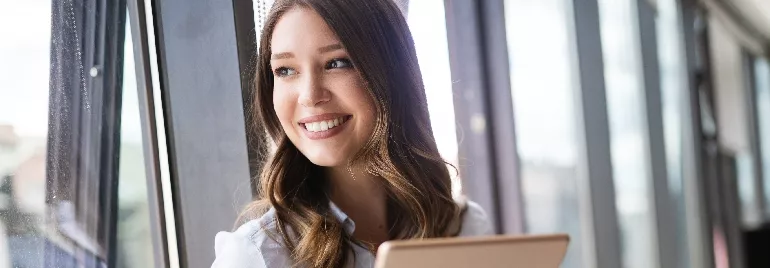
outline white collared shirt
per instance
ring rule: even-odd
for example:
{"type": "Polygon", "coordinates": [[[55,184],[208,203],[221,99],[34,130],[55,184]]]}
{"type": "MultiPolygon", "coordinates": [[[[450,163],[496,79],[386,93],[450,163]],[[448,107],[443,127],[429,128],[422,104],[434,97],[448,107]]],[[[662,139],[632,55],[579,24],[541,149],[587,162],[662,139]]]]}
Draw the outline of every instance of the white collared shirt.
{"type": "MultiPolygon", "coordinates": [[[[260,218],[248,222],[239,227],[235,232],[219,232],[215,239],[215,250],[216,258],[211,268],[235,268],[248,267],[260,268],[293,267],[294,263],[291,259],[289,251],[274,239],[275,235],[270,235],[266,233],[277,234],[275,223],[275,209],[271,209],[260,218]]],[[[477,203],[466,201],[467,210],[464,212],[462,225],[459,236],[480,236],[493,234],[492,226],[484,210],[477,203]]],[[[374,266],[375,256],[368,250],[354,243],[350,243],[354,254],[345,267],[362,268],[370,268],[374,266]]],[[[345,231],[351,236],[355,228],[355,223],[341,210],[335,204],[330,202],[330,209],[334,216],[341,222],[345,231]]]]}

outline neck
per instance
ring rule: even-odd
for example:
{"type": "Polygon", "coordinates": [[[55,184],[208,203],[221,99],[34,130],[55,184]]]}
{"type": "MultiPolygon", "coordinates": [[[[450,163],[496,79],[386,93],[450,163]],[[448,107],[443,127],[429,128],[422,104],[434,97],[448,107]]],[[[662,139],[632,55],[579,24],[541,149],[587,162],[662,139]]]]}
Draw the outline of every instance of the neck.
{"type": "Polygon", "coordinates": [[[381,180],[382,178],[369,174],[361,168],[343,166],[341,167],[332,167],[326,169],[326,175],[330,185],[330,199],[355,222],[356,226],[353,236],[357,239],[370,243],[378,245],[388,239],[387,228],[387,194],[381,180]]]}
{"type": "Polygon", "coordinates": [[[344,166],[342,167],[332,167],[326,169],[326,175],[330,185],[330,199],[338,205],[343,203],[360,204],[375,204],[384,203],[386,197],[384,189],[380,178],[367,173],[361,168],[348,167],[344,166]]]}

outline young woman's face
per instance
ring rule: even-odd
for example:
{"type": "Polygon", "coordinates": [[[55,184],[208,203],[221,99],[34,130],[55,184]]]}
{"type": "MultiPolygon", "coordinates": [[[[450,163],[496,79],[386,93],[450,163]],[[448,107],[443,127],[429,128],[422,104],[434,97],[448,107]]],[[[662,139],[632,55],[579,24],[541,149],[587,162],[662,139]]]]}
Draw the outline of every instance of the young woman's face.
{"type": "Polygon", "coordinates": [[[373,131],[376,115],[374,103],[367,92],[364,80],[353,65],[347,52],[335,34],[315,11],[305,8],[294,8],[283,15],[277,22],[272,34],[271,45],[271,64],[274,78],[273,102],[275,111],[286,134],[293,144],[314,164],[329,167],[345,165],[350,158],[366,143],[373,131]]]}

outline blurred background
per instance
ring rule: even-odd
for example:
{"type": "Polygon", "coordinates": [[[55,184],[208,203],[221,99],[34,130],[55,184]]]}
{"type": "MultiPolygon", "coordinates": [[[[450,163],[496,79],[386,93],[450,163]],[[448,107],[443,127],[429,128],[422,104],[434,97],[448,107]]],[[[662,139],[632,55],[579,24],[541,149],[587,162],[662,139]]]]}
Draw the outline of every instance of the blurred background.
{"type": "MultiPolygon", "coordinates": [[[[499,234],[569,233],[572,240],[563,267],[738,267],[770,267],[770,61],[770,1],[760,0],[396,0],[412,32],[425,85],[433,130],[441,155],[460,172],[452,170],[454,195],[466,195],[484,207],[499,234]]],[[[214,234],[231,229],[240,208],[251,200],[261,160],[256,152],[265,145],[251,135],[251,82],[259,33],[273,0],[210,0],[28,0],[0,2],[0,117],[0,267],[208,267],[213,260],[214,234]]]]}

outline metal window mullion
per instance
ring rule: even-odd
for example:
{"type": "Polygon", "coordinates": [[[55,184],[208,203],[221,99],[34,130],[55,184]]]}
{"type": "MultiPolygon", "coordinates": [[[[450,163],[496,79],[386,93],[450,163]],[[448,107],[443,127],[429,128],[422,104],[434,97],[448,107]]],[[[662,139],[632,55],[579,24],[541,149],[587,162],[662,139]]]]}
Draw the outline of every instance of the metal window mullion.
{"type": "Polygon", "coordinates": [[[704,139],[702,133],[699,77],[703,61],[699,45],[699,26],[697,22],[700,18],[698,0],[678,0],[680,16],[686,59],[686,65],[688,77],[688,89],[683,118],[683,154],[690,154],[690,157],[683,156],[683,183],[688,252],[689,263],[691,267],[714,267],[712,232],[705,193],[704,159],[703,154],[704,139]]]}
{"type": "Polygon", "coordinates": [[[235,23],[235,27],[237,39],[239,64],[241,72],[241,83],[244,117],[246,124],[246,137],[248,149],[248,153],[251,182],[251,190],[253,195],[256,195],[257,189],[259,184],[258,179],[260,170],[265,160],[267,148],[266,139],[261,138],[263,127],[258,125],[259,123],[256,117],[257,108],[253,98],[254,94],[255,86],[253,82],[257,66],[256,57],[258,50],[257,44],[258,33],[263,25],[256,25],[255,20],[255,1],[257,5],[266,5],[263,0],[232,0],[234,9],[235,23]]]}
{"type": "Polygon", "coordinates": [[[524,233],[524,211],[521,191],[514,123],[508,61],[509,61],[505,24],[504,0],[479,1],[447,0],[445,4],[447,19],[447,31],[450,54],[450,66],[452,74],[455,112],[458,123],[457,127],[460,167],[464,184],[462,190],[488,212],[498,233],[515,234],[524,233]]]}
{"type": "MultiPolygon", "coordinates": [[[[767,68],[768,64],[768,57],[770,57],[770,46],[768,46],[766,55],[761,56],[758,61],[753,64],[754,68],[754,75],[755,79],[761,79],[761,81],[756,81],[755,87],[752,91],[752,96],[754,108],[754,113],[756,121],[756,135],[758,138],[758,149],[760,156],[759,168],[762,169],[763,193],[764,199],[761,201],[765,204],[763,213],[765,224],[770,224],[770,192],[766,189],[770,189],[769,170],[764,169],[765,164],[770,156],[770,151],[764,151],[763,148],[767,147],[767,143],[770,142],[770,137],[762,137],[763,129],[770,121],[770,117],[766,114],[761,113],[761,99],[759,99],[761,92],[766,90],[770,90],[770,68],[767,68]],[[760,64],[765,67],[760,68],[760,64]]],[[[770,103],[765,104],[770,106],[770,103]]]]}
{"type": "Polygon", "coordinates": [[[576,100],[579,144],[582,163],[578,167],[580,171],[578,183],[581,214],[584,238],[583,253],[584,267],[622,267],[620,243],[620,235],[616,205],[610,147],[610,136],[604,74],[604,68],[598,4],[597,0],[574,0],[571,7],[574,30],[573,36],[576,46],[576,61],[578,71],[576,80],[579,85],[576,100]]]}
{"type": "Polygon", "coordinates": [[[119,157],[120,153],[122,106],[123,78],[126,8],[126,0],[110,1],[100,0],[100,14],[99,19],[101,23],[100,53],[101,61],[99,66],[89,72],[89,76],[99,78],[103,96],[99,100],[103,101],[103,110],[100,116],[101,139],[98,164],[99,168],[98,176],[101,180],[99,187],[98,206],[101,213],[100,221],[102,230],[99,235],[98,240],[106,248],[107,262],[108,267],[115,266],[118,258],[118,247],[119,173],[119,157]]]}
{"type": "Polygon", "coordinates": [[[759,125],[759,118],[756,101],[757,85],[758,87],[755,65],[756,57],[749,52],[747,50],[744,54],[744,69],[746,97],[745,102],[748,109],[747,113],[749,130],[749,143],[751,147],[751,156],[754,164],[752,165],[754,178],[754,194],[758,212],[760,219],[760,223],[764,223],[768,219],[765,219],[765,211],[767,210],[765,200],[764,172],[768,172],[762,169],[762,159],[761,144],[762,142],[759,125]]]}
{"type": "Polygon", "coordinates": [[[157,57],[155,50],[155,37],[147,31],[153,31],[153,21],[151,15],[147,16],[146,10],[152,10],[145,6],[145,0],[128,0],[128,13],[131,33],[133,40],[134,57],[136,71],[137,87],[145,165],[146,174],[151,233],[153,247],[154,267],[159,268],[179,267],[178,262],[171,263],[171,259],[178,259],[178,256],[170,257],[169,247],[176,247],[177,241],[171,241],[167,233],[167,224],[174,224],[173,218],[173,208],[167,204],[163,192],[163,184],[161,180],[165,179],[161,173],[161,161],[169,161],[165,159],[161,159],[160,144],[164,144],[166,140],[159,140],[159,131],[165,127],[156,123],[156,113],[162,113],[162,111],[156,111],[156,102],[161,101],[155,99],[153,93],[158,84],[157,57]],[[150,28],[146,27],[149,22],[150,28]]]}
{"type": "Polygon", "coordinates": [[[641,54],[640,65],[642,72],[647,124],[646,128],[648,168],[649,172],[648,178],[650,207],[654,209],[652,226],[654,226],[655,236],[651,245],[655,260],[651,262],[660,268],[677,267],[679,255],[676,231],[677,223],[674,208],[676,207],[672,199],[668,186],[667,158],[665,144],[663,116],[663,109],[657,36],[656,25],[656,8],[647,0],[635,0],[635,8],[638,24],[638,40],[641,54]]]}
{"type": "Polygon", "coordinates": [[[525,212],[519,167],[519,161],[516,140],[514,112],[510,79],[509,60],[505,22],[505,9],[503,0],[482,0],[481,14],[484,43],[483,50],[486,70],[487,96],[492,126],[490,130],[492,137],[497,190],[499,199],[498,203],[502,233],[509,234],[524,233],[524,218],[525,212]]]}
{"type": "Polygon", "coordinates": [[[458,157],[462,181],[463,192],[480,205],[488,214],[496,232],[500,234],[501,228],[495,173],[492,164],[495,160],[490,143],[489,125],[490,119],[486,110],[489,106],[484,90],[486,86],[483,72],[484,66],[481,37],[482,28],[478,12],[479,6],[476,1],[456,0],[445,0],[445,6],[447,29],[447,37],[449,52],[455,113],[457,124],[458,157]]]}

